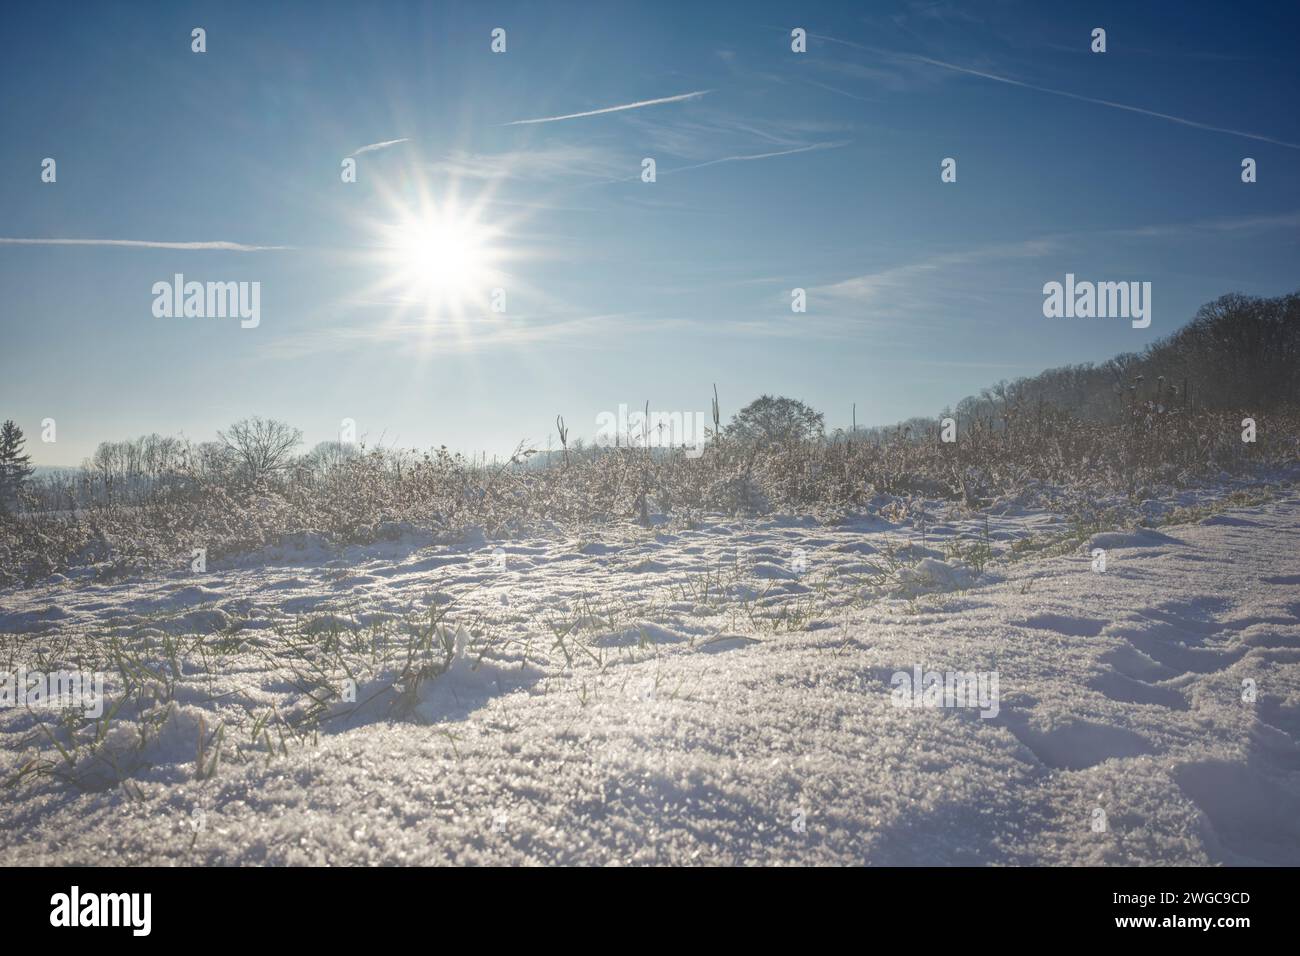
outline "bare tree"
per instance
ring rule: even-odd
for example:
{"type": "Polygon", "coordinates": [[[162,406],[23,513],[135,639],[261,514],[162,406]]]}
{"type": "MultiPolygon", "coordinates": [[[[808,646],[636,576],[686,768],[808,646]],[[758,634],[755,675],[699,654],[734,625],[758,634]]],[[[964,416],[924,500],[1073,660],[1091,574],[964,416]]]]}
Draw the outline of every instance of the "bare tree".
{"type": "Polygon", "coordinates": [[[301,442],[302,434],[300,430],[280,421],[255,417],[236,422],[226,432],[218,431],[218,438],[226,447],[250,480],[255,482],[263,480],[285,467],[294,448],[301,442]]]}

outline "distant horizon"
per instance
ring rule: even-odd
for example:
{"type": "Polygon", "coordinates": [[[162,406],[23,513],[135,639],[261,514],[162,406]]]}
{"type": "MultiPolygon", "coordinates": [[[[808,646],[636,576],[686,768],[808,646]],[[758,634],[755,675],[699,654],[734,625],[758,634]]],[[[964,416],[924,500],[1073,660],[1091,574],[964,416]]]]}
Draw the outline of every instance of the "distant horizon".
{"type": "MultiPolygon", "coordinates": [[[[357,444],[369,447],[386,447],[419,451],[444,447],[471,460],[483,455],[492,460],[508,459],[514,451],[522,445],[544,454],[548,449],[545,437],[539,442],[521,438],[507,447],[466,449],[437,443],[429,445],[409,445],[394,441],[369,441],[369,435],[358,433],[357,444]]],[[[1042,374],[1070,365],[1089,364],[1099,366],[1125,353],[1118,352],[1100,360],[1087,363],[1074,362],[1048,366],[1037,371],[989,382],[975,391],[948,402],[932,413],[921,412],[889,421],[857,421],[857,429],[864,432],[876,429],[886,429],[914,419],[923,418],[938,418],[945,409],[954,409],[963,399],[976,397],[984,391],[1004,382],[1011,382],[1024,378],[1032,379],[1042,374]]],[[[93,451],[72,462],[43,462],[37,460],[34,449],[49,447],[49,443],[39,442],[39,423],[31,431],[21,422],[17,422],[27,440],[25,451],[32,456],[37,472],[46,471],[75,470],[81,467],[93,451]],[[34,432],[38,437],[34,445],[30,437],[34,432]]],[[[128,434],[102,438],[95,443],[131,440],[150,434],[158,434],[167,437],[185,438],[195,443],[219,440],[215,432],[207,438],[178,434],[169,436],[162,433],[136,432],[128,434]]],[[[836,423],[828,409],[813,407],[826,416],[825,431],[827,435],[852,429],[853,409],[844,423],[836,423]]],[[[570,443],[581,441],[590,447],[600,431],[594,427],[591,434],[573,431],[574,422],[566,422],[570,432],[570,443]]],[[[298,451],[306,452],[325,442],[338,441],[337,433],[332,437],[311,438],[305,431],[298,451]]],[[[756,394],[740,402],[733,411],[722,414],[721,419],[724,428],[736,412],[761,396],[756,394]]],[[[643,407],[645,401],[624,403],[635,411],[643,407]]],[[[1178,326],[1170,330],[1171,334],[1195,319],[1195,313],[1178,326]]],[[[687,414],[705,415],[704,410],[687,409],[682,411],[687,414]]],[[[649,407],[652,413],[659,409],[652,400],[649,407]]],[[[551,451],[559,449],[558,442],[552,441],[551,451]]],[[[553,430],[547,435],[554,440],[556,434],[553,430]]],[[[799,395],[789,395],[784,397],[799,399],[799,395]]],[[[293,427],[298,427],[291,421],[285,423],[293,427]]],[[[1221,295],[1240,294],[1230,291],[1221,295]]],[[[1288,295],[1293,293],[1283,292],[1278,295],[1288,295]]]]}

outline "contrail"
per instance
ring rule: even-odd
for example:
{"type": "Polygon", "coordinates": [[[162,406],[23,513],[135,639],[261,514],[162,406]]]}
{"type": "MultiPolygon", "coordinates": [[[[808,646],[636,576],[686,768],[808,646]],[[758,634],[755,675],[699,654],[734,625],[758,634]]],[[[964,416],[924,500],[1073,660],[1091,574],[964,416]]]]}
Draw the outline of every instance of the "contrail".
{"type": "MultiPolygon", "coordinates": [[[[838,142],[823,142],[785,150],[756,154],[745,154],[722,157],[695,164],[660,171],[658,175],[669,175],[681,172],[699,169],[725,163],[745,161],[752,161],[818,150],[840,148],[849,144],[849,140],[838,142]]],[[[595,186],[630,182],[639,178],[639,174],[630,176],[596,181],[589,184],[595,186]]]]}
{"type": "Polygon", "coordinates": [[[729,162],[750,161],[782,156],[824,149],[839,148],[849,144],[845,142],[826,142],[785,150],[758,154],[738,155],[724,157],[700,163],[663,171],[666,174],[698,169],[729,162]]]}
{"type": "Polygon", "coordinates": [[[249,245],[225,241],[175,242],[157,241],[114,239],[18,238],[0,237],[0,244],[23,245],[69,245],[110,246],[188,250],[209,250],[247,252],[294,249],[290,246],[269,246],[249,245]]]}
{"type": "Polygon", "coordinates": [[[363,153],[380,150],[396,145],[410,141],[408,137],[393,140],[380,142],[366,145],[354,151],[351,155],[355,156],[363,153]]]}
{"type": "Polygon", "coordinates": [[[1300,149],[1300,145],[1249,132],[1215,126],[1184,118],[1118,102],[1101,99],[1043,86],[957,65],[915,54],[899,53],[878,49],[832,37],[809,34],[821,40],[842,44],[879,55],[886,55],[914,61],[1023,88],[1157,118],[1198,129],[1233,135],[1294,149],[1300,149]]]}
{"type": "Polygon", "coordinates": [[[501,124],[505,126],[535,124],[546,123],[598,115],[693,99],[704,96],[713,90],[703,90],[666,97],[642,101],[583,112],[540,118],[519,120],[501,124]]]}

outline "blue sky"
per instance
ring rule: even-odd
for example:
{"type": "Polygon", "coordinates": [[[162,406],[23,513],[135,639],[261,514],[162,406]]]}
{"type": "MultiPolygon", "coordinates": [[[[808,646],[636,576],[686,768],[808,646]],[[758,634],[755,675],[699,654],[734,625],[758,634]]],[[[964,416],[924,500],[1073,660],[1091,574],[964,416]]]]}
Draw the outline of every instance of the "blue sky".
{"type": "Polygon", "coordinates": [[[842,425],[855,401],[860,425],[932,413],[995,381],[1138,349],[1187,321],[1201,303],[1230,291],[1272,295],[1296,290],[1300,222],[1300,77],[1293,64],[1299,13],[1291,4],[916,3],[49,4],[14,7],[0,36],[0,239],[144,240],[159,246],[1,243],[0,414],[22,424],[38,464],[76,464],[101,440],[154,432],[204,439],[244,415],[275,416],[302,428],[308,445],[335,437],[341,419],[352,418],[370,442],[502,453],[524,438],[543,446],[558,412],[576,435],[593,435],[598,414],[649,400],[654,410],[706,411],[716,381],[725,417],[764,391],[802,398],[842,425]],[[488,290],[429,305],[427,279],[392,247],[396,224],[421,221],[430,211],[477,250],[460,281],[506,289],[505,313],[484,308],[488,290]],[[1142,331],[1119,319],[1045,319],[1042,286],[1070,272],[1084,279],[1152,282],[1153,324],[1142,331]],[[260,282],[261,325],[243,330],[236,319],[155,318],[152,285],[178,272],[188,280],[260,282]],[[693,93],[689,98],[581,118],[519,123],[693,93]],[[259,248],[242,251],[167,246],[218,241],[259,248]],[[790,312],[790,289],[807,289],[808,313],[790,312]],[[1258,183],[1240,182],[1241,158],[1257,159],[1258,183]],[[807,54],[790,51],[791,28],[810,33],[807,54]],[[40,444],[40,421],[57,420],[58,443],[40,444]],[[356,156],[358,182],[340,182],[340,162],[356,156]],[[1107,29],[1107,53],[1089,51],[1092,28],[1107,29]],[[57,183],[40,182],[42,158],[57,159],[57,183]],[[191,53],[191,28],[207,30],[207,53],[191,53]],[[957,183],[939,182],[944,157],[957,159],[957,183]],[[507,52],[490,52],[492,28],[507,30],[507,52]],[[656,159],[657,182],[640,181],[642,158],[656,159]]]}

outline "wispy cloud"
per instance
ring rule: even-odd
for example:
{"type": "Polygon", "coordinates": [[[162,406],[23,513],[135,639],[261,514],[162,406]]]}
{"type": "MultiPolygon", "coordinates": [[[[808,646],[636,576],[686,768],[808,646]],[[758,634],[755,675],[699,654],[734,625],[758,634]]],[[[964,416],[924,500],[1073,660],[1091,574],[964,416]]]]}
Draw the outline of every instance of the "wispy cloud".
{"type": "Polygon", "coordinates": [[[1164,237],[1185,238],[1226,233],[1263,232],[1280,229],[1291,229],[1300,228],[1300,210],[1278,214],[1243,217],[1231,217],[1197,221],[1189,223],[1159,224],[1131,228],[1108,230],[1100,235],[1130,238],[1153,238],[1164,237]]]}
{"type": "Polygon", "coordinates": [[[796,148],[756,154],[727,156],[695,164],[662,171],[663,175],[704,168],[724,163],[753,161],[819,150],[841,148],[849,144],[846,140],[838,142],[822,142],[796,148]]]}
{"type": "Polygon", "coordinates": [[[990,272],[992,263],[1038,258],[1069,250],[1083,254],[1086,250],[1113,249],[1118,241],[1142,242],[1155,239],[1177,239],[1238,242],[1243,233],[1290,230],[1300,226],[1300,210],[1272,215],[1222,218],[1189,222],[1048,234],[1024,241],[995,243],[931,256],[811,288],[809,294],[825,300],[856,318],[935,313],[944,303],[969,307],[980,303],[983,296],[990,308],[998,305],[990,272]],[[972,268],[978,270],[978,280],[973,282],[972,268]]]}
{"type": "Polygon", "coordinates": [[[955,21],[965,24],[978,24],[982,22],[979,18],[968,12],[960,9],[954,4],[945,0],[918,0],[907,5],[907,14],[900,14],[900,19],[905,19],[908,14],[923,19],[942,21],[955,21]]]}
{"type": "Polygon", "coordinates": [[[582,112],[545,117],[519,120],[509,122],[501,125],[508,126],[547,123],[637,109],[664,104],[685,101],[700,98],[713,90],[702,90],[666,97],[658,98],[582,112]]]}
{"type": "MultiPolygon", "coordinates": [[[[1252,62],[1256,63],[1270,61],[1274,58],[1257,54],[1249,55],[1181,49],[1162,50],[1143,47],[1131,47],[1125,44],[1125,54],[1155,57],[1184,59],[1217,62],[1252,62]]],[[[1045,49],[1087,57],[1093,56],[1087,44],[1067,44],[1052,42],[1044,42],[1037,44],[1045,49]]]]}
{"type": "Polygon", "coordinates": [[[814,289],[815,292],[834,298],[865,304],[882,301],[896,303],[908,294],[925,290],[932,284],[923,280],[935,273],[990,260],[1036,257],[1048,254],[1058,246],[1058,240],[1055,236],[1021,242],[995,244],[962,251],[933,256],[920,261],[854,277],[814,289]]]}
{"type": "Polygon", "coordinates": [[[21,245],[98,246],[102,246],[186,250],[206,250],[247,252],[295,249],[291,246],[269,246],[253,245],[224,241],[173,242],[161,241],[114,239],[31,238],[14,238],[0,237],[0,244],[21,245]]]}
{"type": "Polygon", "coordinates": [[[1250,132],[1217,126],[1157,111],[1044,86],[915,54],[893,52],[823,35],[810,34],[818,39],[851,47],[878,55],[888,56],[920,63],[1005,84],[1160,119],[1189,127],[1241,137],[1294,149],[1300,149],[1300,144],[1293,143],[1250,132]]]}
{"type": "MultiPolygon", "coordinates": [[[[838,142],[821,142],[783,150],[752,154],[740,154],[724,156],[693,164],[667,169],[657,170],[657,175],[662,176],[700,169],[726,163],[755,161],[820,150],[841,148],[849,144],[847,140],[838,142]]],[[[590,184],[596,186],[635,181],[640,178],[640,173],[627,176],[601,180],[590,184]]]]}
{"type": "Polygon", "coordinates": [[[627,121],[651,155],[667,153],[685,161],[705,162],[721,156],[769,152],[789,148],[803,148],[813,142],[840,138],[853,127],[842,122],[831,123],[806,119],[773,121],[756,117],[740,117],[718,114],[701,107],[695,120],[650,121],[641,117],[629,117],[627,121]]]}
{"type": "MultiPolygon", "coordinates": [[[[599,349],[611,334],[660,334],[666,329],[691,327],[685,319],[645,319],[634,313],[611,313],[567,318],[533,315],[517,315],[506,321],[494,316],[478,316],[467,326],[439,326],[420,316],[397,317],[376,323],[352,324],[300,332],[268,343],[259,350],[259,357],[265,359],[303,358],[309,355],[351,350],[366,345],[388,348],[399,346],[417,352],[436,351],[441,354],[464,354],[489,352],[499,349],[516,349],[563,341],[567,346],[599,349]]],[[[403,308],[401,303],[368,303],[380,308],[403,308]]]]}
{"type": "Polygon", "coordinates": [[[805,78],[801,78],[804,83],[856,100],[864,102],[878,102],[877,100],[849,92],[842,89],[805,78]]]}
{"type": "Polygon", "coordinates": [[[379,142],[366,145],[357,149],[350,155],[355,156],[365,153],[386,149],[404,143],[409,142],[410,138],[401,138],[392,140],[379,142]]]}
{"type": "Polygon", "coordinates": [[[453,151],[432,165],[431,169],[459,180],[477,179],[493,181],[516,180],[538,181],[570,177],[613,176],[620,168],[620,156],[607,149],[589,145],[574,146],[557,145],[533,149],[489,153],[464,151],[453,151]]]}
{"type": "MultiPolygon", "coordinates": [[[[648,155],[658,157],[658,175],[669,175],[728,163],[761,161],[774,158],[849,146],[849,138],[844,135],[851,127],[844,124],[804,119],[778,120],[717,114],[706,107],[701,109],[694,120],[673,119],[667,122],[652,122],[640,117],[631,117],[628,121],[648,155]],[[661,154],[669,154],[680,162],[673,165],[661,154]]],[[[635,175],[607,177],[603,183],[631,182],[640,176],[639,169],[635,175]]]]}
{"type": "Polygon", "coordinates": [[[873,61],[870,65],[849,61],[822,59],[811,61],[812,66],[839,81],[851,81],[869,84],[875,90],[897,93],[905,93],[934,87],[947,78],[948,74],[936,71],[925,63],[908,59],[873,56],[873,61]]]}

